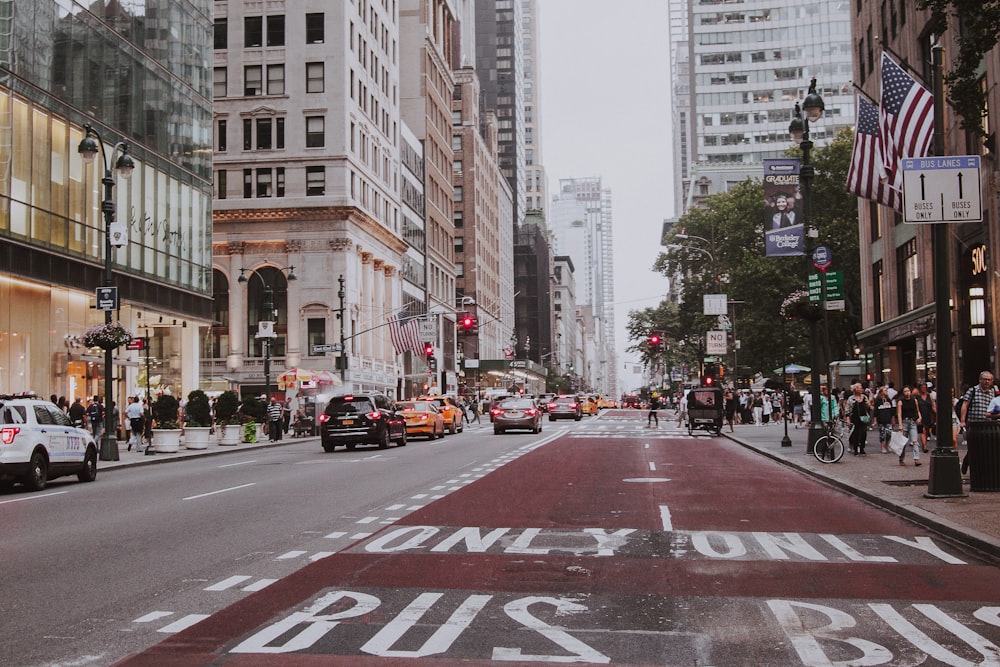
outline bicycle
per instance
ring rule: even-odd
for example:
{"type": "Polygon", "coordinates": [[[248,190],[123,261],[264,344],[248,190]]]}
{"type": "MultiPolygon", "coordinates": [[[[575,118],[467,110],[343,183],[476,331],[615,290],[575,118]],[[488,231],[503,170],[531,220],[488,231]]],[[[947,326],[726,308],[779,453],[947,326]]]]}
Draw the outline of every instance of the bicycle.
{"type": "Polygon", "coordinates": [[[815,443],[813,453],[816,459],[823,463],[835,463],[841,460],[845,451],[845,446],[843,441],[837,432],[838,428],[837,420],[825,423],[826,429],[826,433],[818,438],[815,443]]]}

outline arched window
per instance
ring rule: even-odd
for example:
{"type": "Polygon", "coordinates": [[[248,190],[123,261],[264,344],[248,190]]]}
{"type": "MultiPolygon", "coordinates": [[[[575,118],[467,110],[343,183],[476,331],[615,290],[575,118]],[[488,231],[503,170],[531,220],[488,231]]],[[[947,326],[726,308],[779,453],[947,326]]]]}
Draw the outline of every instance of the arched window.
{"type": "Polygon", "coordinates": [[[287,328],[288,281],[284,272],[274,267],[265,266],[247,274],[246,290],[247,294],[247,318],[248,350],[249,356],[264,357],[264,339],[256,338],[259,321],[275,321],[274,330],[278,337],[271,339],[271,357],[280,357],[285,356],[287,328]],[[265,306],[268,288],[271,289],[271,312],[267,314],[265,306]]]}

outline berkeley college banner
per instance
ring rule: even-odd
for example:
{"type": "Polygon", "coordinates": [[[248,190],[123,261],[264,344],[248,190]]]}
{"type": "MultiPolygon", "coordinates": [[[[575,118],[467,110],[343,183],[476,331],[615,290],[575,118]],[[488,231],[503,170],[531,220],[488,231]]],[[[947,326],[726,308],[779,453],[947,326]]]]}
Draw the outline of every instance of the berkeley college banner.
{"type": "Polygon", "coordinates": [[[799,208],[801,197],[799,186],[800,162],[794,158],[764,159],[764,181],[763,185],[765,202],[764,229],[766,256],[804,256],[804,227],[799,208]]]}

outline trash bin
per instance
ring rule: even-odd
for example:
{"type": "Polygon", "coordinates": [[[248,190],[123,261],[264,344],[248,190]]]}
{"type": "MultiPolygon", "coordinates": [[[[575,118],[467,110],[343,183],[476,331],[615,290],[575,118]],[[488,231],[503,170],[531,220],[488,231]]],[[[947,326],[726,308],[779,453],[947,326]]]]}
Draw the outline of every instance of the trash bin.
{"type": "Polygon", "coordinates": [[[970,490],[976,492],[1000,492],[1000,422],[994,421],[970,421],[967,425],[967,433],[968,461],[970,477],[970,490]]]}

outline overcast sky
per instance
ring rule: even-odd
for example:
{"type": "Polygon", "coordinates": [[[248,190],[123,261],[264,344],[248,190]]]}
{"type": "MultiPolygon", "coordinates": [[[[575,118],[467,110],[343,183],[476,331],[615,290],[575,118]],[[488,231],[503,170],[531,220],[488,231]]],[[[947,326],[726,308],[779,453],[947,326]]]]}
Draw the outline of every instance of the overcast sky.
{"type": "Polygon", "coordinates": [[[551,194],[556,192],[560,178],[600,176],[604,186],[612,191],[614,231],[616,340],[618,351],[619,389],[628,390],[638,387],[642,378],[624,372],[625,363],[638,357],[623,351],[629,343],[625,331],[628,311],[656,306],[666,293],[666,280],[651,269],[660,250],[659,237],[663,218],[675,216],[670,141],[669,70],[667,1],[663,0],[538,0],[540,35],[540,78],[542,160],[547,172],[551,194]]]}

